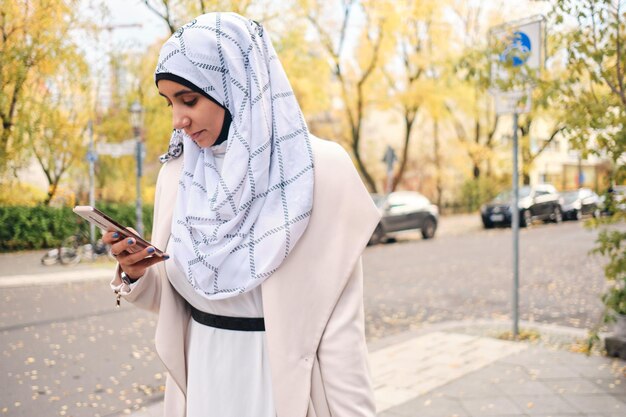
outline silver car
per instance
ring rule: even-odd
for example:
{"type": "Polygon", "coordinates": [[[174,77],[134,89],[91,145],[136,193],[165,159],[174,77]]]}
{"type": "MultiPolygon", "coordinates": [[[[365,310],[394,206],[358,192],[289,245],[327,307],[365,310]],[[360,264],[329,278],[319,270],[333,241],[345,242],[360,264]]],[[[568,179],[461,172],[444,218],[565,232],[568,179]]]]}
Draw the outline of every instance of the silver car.
{"type": "Polygon", "coordinates": [[[372,194],[372,198],[381,212],[382,216],[381,220],[369,241],[370,245],[376,244],[386,239],[388,235],[396,232],[408,230],[419,229],[424,239],[429,239],[434,237],[437,228],[439,215],[438,207],[434,205],[424,196],[418,192],[408,191],[398,191],[386,195],[372,194]]]}
{"type": "Polygon", "coordinates": [[[581,188],[577,190],[561,193],[563,200],[563,219],[580,220],[585,215],[591,215],[594,217],[599,217],[600,213],[599,204],[600,206],[600,197],[593,191],[587,188],[581,188]]]}

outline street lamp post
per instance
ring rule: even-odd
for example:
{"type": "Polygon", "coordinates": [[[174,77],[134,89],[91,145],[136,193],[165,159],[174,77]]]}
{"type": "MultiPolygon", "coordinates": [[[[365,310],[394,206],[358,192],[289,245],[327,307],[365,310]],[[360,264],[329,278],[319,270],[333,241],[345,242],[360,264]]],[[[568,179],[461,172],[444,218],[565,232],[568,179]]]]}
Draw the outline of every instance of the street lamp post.
{"type": "Polygon", "coordinates": [[[132,104],[130,108],[131,123],[136,141],[136,227],[137,231],[140,236],[144,235],[142,215],[141,179],[142,175],[143,149],[142,131],[143,117],[143,109],[140,103],[136,100],[132,104]]]}

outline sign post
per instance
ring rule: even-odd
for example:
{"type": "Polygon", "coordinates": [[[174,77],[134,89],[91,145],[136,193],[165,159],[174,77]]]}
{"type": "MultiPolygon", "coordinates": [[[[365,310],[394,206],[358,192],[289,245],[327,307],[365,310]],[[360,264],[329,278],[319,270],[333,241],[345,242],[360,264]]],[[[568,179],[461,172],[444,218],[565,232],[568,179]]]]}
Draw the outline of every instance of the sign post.
{"type": "Polygon", "coordinates": [[[513,244],[512,325],[513,338],[517,339],[519,335],[519,238],[520,216],[519,206],[518,125],[519,114],[531,112],[531,94],[533,73],[537,73],[542,69],[545,56],[545,44],[542,43],[545,19],[542,15],[535,17],[505,24],[491,29],[490,34],[490,43],[495,53],[492,57],[491,76],[491,93],[494,97],[495,111],[497,115],[512,114],[513,118],[512,171],[512,181],[513,195],[511,223],[513,244]]]}
{"type": "MultiPolygon", "coordinates": [[[[89,205],[95,208],[95,182],[94,178],[95,174],[95,169],[94,165],[97,160],[97,154],[94,149],[93,130],[93,121],[89,119],[87,128],[89,137],[89,144],[88,151],[86,155],[87,160],[89,165],[89,205]]],[[[95,225],[90,222],[90,242],[94,248],[95,246],[95,225]]]]}
{"type": "Polygon", "coordinates": [[[393,148],[388,145],[382,162],[385,162],[387,167],[387,178],[386,193],[388,194],[392,192],[393,170],[393,164],[397,161],[397,157],[393,148]]]}

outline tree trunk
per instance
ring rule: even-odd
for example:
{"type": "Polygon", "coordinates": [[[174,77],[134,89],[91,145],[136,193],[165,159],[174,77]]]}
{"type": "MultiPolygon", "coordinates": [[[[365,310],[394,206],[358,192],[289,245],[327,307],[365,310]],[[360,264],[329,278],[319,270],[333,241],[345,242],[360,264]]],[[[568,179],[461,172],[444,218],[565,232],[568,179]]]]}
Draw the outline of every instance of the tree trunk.
{"type": "Polygon", "coordinates": [[[357,93],[356,114],[354,118],[351,118],[350,108],[346,105],[346,110],[348,113],[349,118],[352,122],[352,149],[359,169],[364,178],[366,185],[370,192],[376,193],[378,191],[375,183],[368,171],[361,157],[359,148],[360,142],[360,136],[363,118],[363,97],[362,86],[365,79],[364,77],[357,85],[357,93]]]}
{"type": "Polygon", "coordinates": [[[402,155],[399,168],[393,180],[391,192],[395,190],[402,179],[407,164],[408,158],[408,152],[410,137],[414,123],[415,119],[416,112],[405,111],[405,133],[403,149],[402,155]]]}
{"type": "Polygon", "coordinates": [[[1,137],[0,148],[0,173],[3,173],[8,163],[7,159],[8,151],[8,143],[10,135],[11,125],[10,123],[6,123],[4,126],[1,137]]]}
{"type": "Polygon", "coordinates": [[[377,193],[378,191],[376,185],[374,181],[368,172],[361,158],[359,148],[359,138],[358,140],[359,135],[357,134],[356,138],[353,142],[352,148],[358,168],[362,175],[365,181],[365,184],[370,192],[377,193]]]}
{"type": "Polygon", "coordinates": [[[442,204],[442,194],[443,190],[442,181],[441,165],[440,156],[439,129],[438,128],[438,120],[434,119],[433,129],[434,147],[434,160],[436,171],[436,185],[437,195],[436,199],[438,208],[441,210],[442,204]]]}
{"type": "Polygon", "coordinates": [[[481,174],[481,170],[478,162],[473,162],[473,177],[476,181],[477,180],[479,179],[481,174]]]}
{"type": "Polygon", "coordinates": [[[51,202],[51,201],[55,195],[58,187],[58,179],[53,182],[53,183],[49,185],[46,199],[44,200],[44,204],[45,206],[49,206],[51,202]]]}

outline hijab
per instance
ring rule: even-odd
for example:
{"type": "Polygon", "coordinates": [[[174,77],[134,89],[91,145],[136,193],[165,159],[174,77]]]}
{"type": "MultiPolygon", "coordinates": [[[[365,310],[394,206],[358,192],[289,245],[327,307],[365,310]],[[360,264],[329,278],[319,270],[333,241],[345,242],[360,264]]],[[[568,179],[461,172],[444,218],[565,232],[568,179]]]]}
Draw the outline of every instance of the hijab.
{"type": "Polygon", "coordinates": [[[161,49],[154,80],[176,77],[189,83],[226,109],[232,120],[226,134],[227,147],[222,169],[217,169],[212,149],[199,147],[183,130],[173,130],[168,153],[161,158],[165,161],[183,156],[183,167],[175,204],[169,250],[172,259],[185,274],[188,282],[198,294],[208,299],[221,299],[237,295],[257,287],[277,270],[295,246],[308,225],[313,203],[314,167],[308,128],[287,77],[268,36],[260,24],[233,13],[208,13],[200,16],[180,29],[165,42],[161,49]]]}

